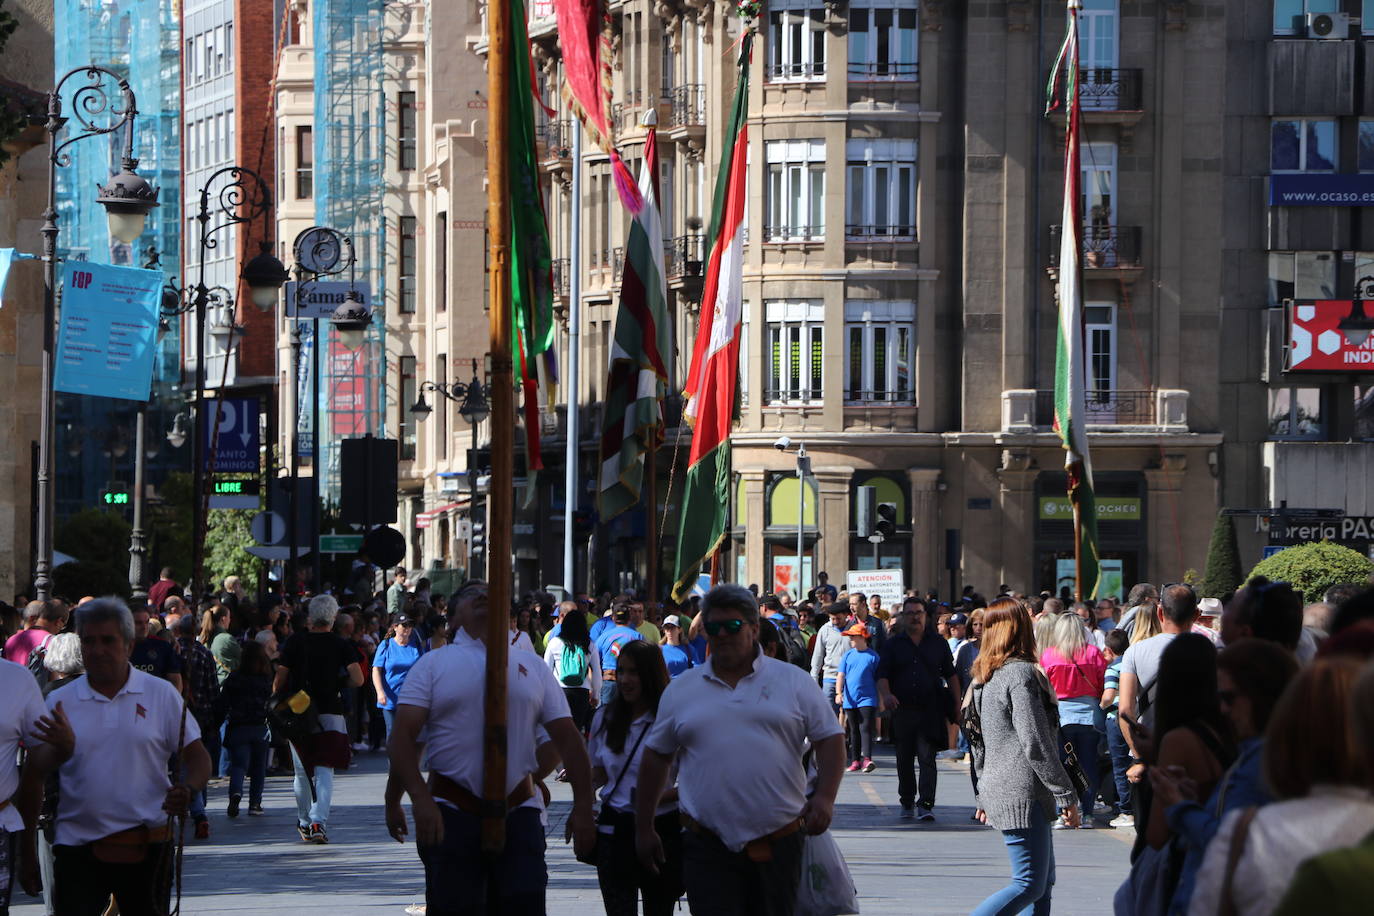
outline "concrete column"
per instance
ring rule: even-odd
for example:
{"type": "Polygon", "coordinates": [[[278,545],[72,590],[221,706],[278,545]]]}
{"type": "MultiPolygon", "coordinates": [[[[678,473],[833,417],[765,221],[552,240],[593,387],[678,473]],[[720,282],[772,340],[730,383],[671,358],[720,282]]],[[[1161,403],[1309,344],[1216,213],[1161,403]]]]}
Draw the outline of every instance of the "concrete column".
{"type": "Polygon", "coordinates": [[[938,587],[941,572],[940,553],[944,549],[938,490],[941,468],[909,468],[907,472],[911,491],[912,564],[907,573],[908,587],[923,589],[938,587]]]}
{"type": "Polygon", "coordinates": [[[817,519],[820,536],[816,551],[816,559],[809,584],[814,587],[816,574],[822,571],[828,572],[832,582],[841,582],[849,564],[850,526],[850,511],[849,500],[854,468],[842,466],[813,468],[819,499],[817,519]]]}
{"type": "Polygon", "coordinates": [[[1005,582],[1030,592],[1036,588],[1034,546],[1034,529],[1036,518],[1034,486],[1039,470],[1031,467],[1028,453],[1008,451],[1003,454],[1002,466],[998,470],[1001,523],[1000,566],[1001,574],[999,582],[1005,582]]]}
{"type": "Polygon", "coordinates": [[[1181,580],[1186,567],[1177,535],[1175,513],[1181,513],[1180,500],[1188,460],[1184,454],[1164,454],[1161,460],[1161,467],[1144,470],[1148,492],[1148,541],[1145,555],[1141,561],[1141,581],[1157,582],[1181,580]]]}
{"type": "MultiPolygon", "coordinates": [[[[771,586],[771,577],[765,577],[765,545],[763,533],[765,522],[765,471],[761,469],[744,469],[739,472],[742,479],[744,494],[743,498],[744,504],[736,508],[737,517],[744,519],[747,583],[756,582],[766,590],[771,586]]],[[[732,569],[723,571],[724,581],[733,581],[736,572],[732,569]]]]}

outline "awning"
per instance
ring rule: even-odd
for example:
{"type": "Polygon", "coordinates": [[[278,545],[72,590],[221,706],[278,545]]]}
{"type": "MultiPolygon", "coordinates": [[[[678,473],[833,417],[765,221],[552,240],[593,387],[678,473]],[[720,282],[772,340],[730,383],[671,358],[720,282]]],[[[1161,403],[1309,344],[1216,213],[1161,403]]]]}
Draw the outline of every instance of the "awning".
{"type": "Polygon", "coordinates": [[[440,516],[449,511],[466,505],[466,501],[461,502],[452,502],[418,514],[415,517],[416,528],[424,528],[429,527],[432,522],[440,516]]]}

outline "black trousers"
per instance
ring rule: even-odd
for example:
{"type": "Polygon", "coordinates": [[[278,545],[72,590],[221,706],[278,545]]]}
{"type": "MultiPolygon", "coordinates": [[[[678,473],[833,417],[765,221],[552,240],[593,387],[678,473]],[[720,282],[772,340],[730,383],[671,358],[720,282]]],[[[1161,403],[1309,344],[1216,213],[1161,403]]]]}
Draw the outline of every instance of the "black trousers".
{"type": "Polygon", "coordinates": [[[682,873],[682,836],[678,813],[674,812],[655,818],[655,826],[664,848],[665,860],[657,875],[640,866],[634,844],[634,821],[632,817],[622,818],[611,833],[599,832],[596,856],[598,879],[607,916],[635,916],[639,911],[639,900],[642,893],[643,916],[670,916],[684,891],[682,873]]]}
{"type": "Polygon", "coordinates": [[[589,731],[592,718],[592,710],[590,704],[590,689],[583,687],[570,688],[564,686],[563,691],[570,707],[571,717],[579,730],[585,735],[589,731]]]}
{"type": "Polygon", "coordinates": [[[102,916],[113,894],[121,916],[164,916],[169,911],[172,861],[170,843],[150,843],[144,861],[137,864],[110,864],[99,861],[88,846],[54,846],[53,906],[57,916],[102,916]]]}
{"type": "Polygon", "coordinates": [[[530,807],[517,808],[506,817],[506,850],[493,862],[482,854],[480,819],[445,804],[439,804],[444,826],[444,838],[440,844],[418,848],[425,870],[427,916],[544,916],[547,875],[545,860],[545,838],[538,809],[530,807]]]}
{"type": "Polygon", "coordinates": [[[801,871],[801,859],[804,836],[800,831],[772,842],[772,860],[762,863],[754,862],[743,852],[732,852],[716,837],[685,830],[682,835],[684,875],[690,910],[694,916],[790,916],[794,913],[801,871]]]}
{"type": "Polygon", "coordinates": [[[853,761],[872,757],[872,748],[877,708],[871,707],[845,708],[846,733],[849,759],[853,761]]]}
{"type": "Polygon", "coordinates": [[[928,810],[934,807],[937,784],[936,753],[944,745],[933,732],[930,716],[918,710],[899,708],[893,714],[895,750],[899,801],[902,806],[916,805],[928,810]],[[914,768],[919,761],[919,782],[914,768]]]}

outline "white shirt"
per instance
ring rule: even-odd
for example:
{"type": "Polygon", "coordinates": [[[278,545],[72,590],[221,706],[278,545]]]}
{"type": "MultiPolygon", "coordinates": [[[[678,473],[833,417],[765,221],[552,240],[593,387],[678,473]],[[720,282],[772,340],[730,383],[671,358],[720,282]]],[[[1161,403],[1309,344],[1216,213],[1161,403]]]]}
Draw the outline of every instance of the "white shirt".
{"type": "Polygon", "coordinates": [[[800,815],[806,803],[806,778],[801,762],[806,738],[814,744],[841,733],[839,724],[819,686],[801,668],[757,653],[752,670],[733,689],[715,675],[712,660],[673,679],[661,699],[657,719],[645,744],[665,757],[680,753],[679,787],[681,807],[703,826],[717,834],[727,847],[738,852],[747,842],[780,829],[800,815]]]}
{"type": "Polygon", "coordinates": [[[517,635],[510,637],[509,644],[513,650],[521,650],[536,654],[532,641],[528,634],[524,631],[514,631],[517,635]]]}
{"type": "MultiPolygon", "coordinates": [[[[607,784],[601,788],[601,804],[622,812],[632,813],[634,809],[634,796],[643,755],[643,745],[649,739],[640,740],[641,735],[650,729],[654,723],[653,714],[646,713],[633,721],[628,729],[624,746],[618,754],[607,745],[605,732],[607,711],[603,705],[597,712],[592,725],[588,751],[592,767],[602,767],[607,775],[607,784]],[[627,758],[633,749],[635,757],[627,762],[627,758]]],[[[661,815],[677,810],[677,801],[669,801],[659,805],[656,814],[661,815]]],[[[674,784],[677,766],[675,762],[670,773],[669,785],[674,784]]]]}
{"type": "Polygon", "coordinates": [[[590,689],[593,695],[599,697],[602,687],[602,672],[600,654],[593,643],[589,643],[587,655],[591,671],[582,677],[580,682],[573,684],[564,683],[561,676],[562,672],[558,670],[566,644],[559,636],[553,636],[548,639],[544,657],[545,662],[564,688],[579,688],[590,689]]]}
{"type": "Polygon", "coordinates": [[[139,825],[154,827],[166,824],[167,815],[162,808],[170,783],[167,764],[177,748],[183,722],[185,727],[183,749],[201,738],[194,715],[183,716],[183,700],[177,689],[165,680],[130,667],[128,681],[112,699],[92,690],[85,675],[49,694],[46,703],[50,711],[60,702],[75,734],[74,756],[59,768],[60,790],[56,824],[56,845],[81,845],[139,825]]]}
{"type": "MultiPolygon", "coordinates": [[[[413,665],[399,694],[398,703],[428,710],[428,752],[430,767],[476,795],[481,795],[483,771],[483,700],[485,684],[486,646],[459,628],[450,644],[425,654],[413,665]]],[[[571,716],[563,690],[546,665],[530,653],[508,652],[507,741],[506,793],[512,792],[527,775],[537,771],[536,727],[571,716]]],[[[531,798],[522,807],[542,807],[540,798],[531,798]]]]}
{"type": "MultiPolygon", "coordinates": [[[[0,704],[0,801],[11,800],[18,788],[20,777],[17,761],[20,741],[30,744],[38,743],[33,730],[38,718],[48,713],[33,674],[26,667],[10,662],[0,660],[0,697],[5,698],[0,704]]],[[[0,811],[0,831],[17,832],[23,830],[23,821],[14,805],[10,804],[0,811]]]]}
{"type": "MultiPolygon", "coordinates": [[[[1243,852],[1236,866],[1232,885],[1233,897],[1239,916],[1269,916],[1279,904],[1301,863],[1321,853],[1354,845],[1374,830],[1374,794],[1356,787],[1316,786],[1308,797],[1273,803],[1259,809],[1250,826],[1243,852]]],[[[1188,916],[1212,916],[1219,911],[1221,891],[1239,811],[1227,813],[1209,847],[1199,870],[1188,916]]]]}

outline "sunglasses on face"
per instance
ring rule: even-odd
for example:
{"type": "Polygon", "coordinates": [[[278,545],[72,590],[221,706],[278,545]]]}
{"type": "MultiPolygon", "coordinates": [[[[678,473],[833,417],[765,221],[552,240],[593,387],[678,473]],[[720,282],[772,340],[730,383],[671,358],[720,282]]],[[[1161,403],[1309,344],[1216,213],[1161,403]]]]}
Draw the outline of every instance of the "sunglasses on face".
{"type": "Polygon", "coordinates": [[[731,635],[738,634],[743,628],[745,623],[742,619],[734,618],[734,619],[711,621],[705,622],[703,626],[709,636],[720,636],[722,632],[731,635]]]}

